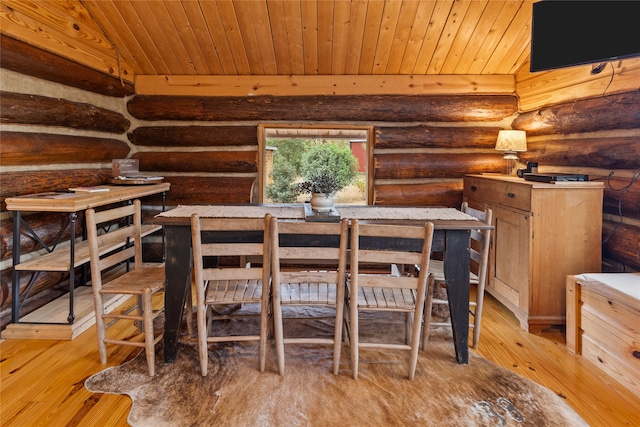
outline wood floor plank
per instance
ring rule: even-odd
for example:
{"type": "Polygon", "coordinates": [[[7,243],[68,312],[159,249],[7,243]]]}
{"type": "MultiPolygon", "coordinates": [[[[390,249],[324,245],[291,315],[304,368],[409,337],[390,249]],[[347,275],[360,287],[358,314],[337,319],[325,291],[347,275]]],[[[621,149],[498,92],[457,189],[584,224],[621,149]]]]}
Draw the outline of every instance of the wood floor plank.
{"type": "MultiPolygon", "coordinates": [[[[127,417],[132,402],[128,396],[91,393],[82,386],[87,377],[109,366],[116,366],[134,357],[141,350],[122,346],[108,346],[109,358],[107,365],[100,365],[94,326],[71,341],[23,340],[6,340],[0,343],[0,384],[2,427],[67,425],[72,426],[127,426],[127,417]]],[[[592,426],[640,426],[640,412],[634,409],[640,407],[640,396],[636,396],[605,375],[585,359],[568,351],[564,342],[564,330],[555,328],[534,335],[523,331],[514,316],[492,297],[486,296],[482,330],[478,354],[549,388],[562,397],[592,426]]],[[[134,327],[122,327],[116,332],[123,334],[136,333],[134,327]]]]}

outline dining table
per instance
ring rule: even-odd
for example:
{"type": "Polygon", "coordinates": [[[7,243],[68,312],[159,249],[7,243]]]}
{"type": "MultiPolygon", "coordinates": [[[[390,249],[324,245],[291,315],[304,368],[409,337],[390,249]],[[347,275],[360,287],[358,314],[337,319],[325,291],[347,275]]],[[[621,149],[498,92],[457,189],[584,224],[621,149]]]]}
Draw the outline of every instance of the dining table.
{"type": "MultiPolygon", "coordinates": [[[[433,221],[435,228],[431,252],[443,253],[444,271],[446,280],[456,360],[460,364],[468,364],[469,296],[470,254],[469,256],[470,230],[492,228],[490,224],[484,224],[475,218],[456,209],[443,207],[410,207],[359,205],[337,206],[326,216],[310,214],[307,204],[226,204],[222,205],[181,205],[156,215],[150,222],[164,226],[165,236],[165,271],[166,277],[165,290],[164,363],[172,363],[177,355],[186,298],[190,296],[192,261],[190,218],[194,212],[202,218],[261,218],[267,214],[280,219],[303,221],[329,221],[345,218],[371,222],[415,225],[433,221]]],[[[399,238],[394,241],[370,242],[371,246],[382,245],[406,245],[411,243],[399,238]]],[[[242,239],[248,236],[226,234],[224,239],[242,239]]],[[[419,243],[412,243],[417,245],[415,250],[420,250],[419,243]]]]}

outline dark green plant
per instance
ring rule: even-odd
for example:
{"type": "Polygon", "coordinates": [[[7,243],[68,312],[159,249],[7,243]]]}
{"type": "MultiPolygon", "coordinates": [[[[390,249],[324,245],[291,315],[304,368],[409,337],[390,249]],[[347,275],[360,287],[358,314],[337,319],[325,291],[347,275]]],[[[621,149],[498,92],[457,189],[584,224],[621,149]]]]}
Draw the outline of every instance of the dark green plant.
{"type": "Polygon", "coordinates": [[[307,176],[306,180],[297,185],[297,191],[301,194],[325,193],[330,195],[341,189],[338,181],[333,177],[324,173],[320,173],[318,174],[314,174],[307,176]]]}
{"type": "Polygon", "coordinates": [[[273,168],[270,174],[273,182],[265,186],[265,193],[268,199],[276,203],[292,203],[296,201],[297,195],[297,187],[295,181],[298,174],[297,173],[294,166],[289,163],[283,158],[274,158],[273,168]]]}
{"type": "Polygon", "coordinates": [[[316,191],[332,194],[340,190],[348,185],[353,181],[357,174],[358,166],[358,161],[352,153],[348,143],[332,143],[323,142],[312,145],[302,158],[301,171],[303,182],[297,186],[300,192],[317,192],[313,189],[323,189],[328,191],[316,191]]]}
{"type": "Polygon", "coordinates": [[[268,145],[276,148],[274,158],[287,163],[287,165],[294,168],[296,175],[301,175],[301,166],[303,157],[305,153],[311,145],[311,141],[302,139],[289,139],[285,138],[281,139],[273,139],[271,138],[266,141],[268,145]]]}

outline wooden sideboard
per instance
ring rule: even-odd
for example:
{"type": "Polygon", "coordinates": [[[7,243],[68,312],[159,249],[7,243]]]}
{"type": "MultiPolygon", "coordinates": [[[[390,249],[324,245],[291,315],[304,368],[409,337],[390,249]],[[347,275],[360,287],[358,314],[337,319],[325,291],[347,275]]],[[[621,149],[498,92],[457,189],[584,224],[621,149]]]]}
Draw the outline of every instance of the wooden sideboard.
{"type": "Polygon", "coordinates": [[[463,199],[476,209],[492,208],[494,229],[492,233],[486,291],[511,310],[526,331],[538,331],[551,325],[565,324],[565,284],[567,275],[601,271],[601,253],[603,190],[603,182],[572,182],[544,183],[528,181],[521,178],[501,175],[485,174],[465,176],[464,181],[463,199]]]}

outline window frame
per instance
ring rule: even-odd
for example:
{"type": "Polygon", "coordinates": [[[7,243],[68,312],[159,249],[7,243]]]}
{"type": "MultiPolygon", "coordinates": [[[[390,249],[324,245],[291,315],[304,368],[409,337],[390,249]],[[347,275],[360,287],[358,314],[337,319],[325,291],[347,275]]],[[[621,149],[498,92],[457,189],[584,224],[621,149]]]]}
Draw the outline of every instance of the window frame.
{"type": "Polygon", "coordinates": [[[265,166],[266,156],[266,129],[297,129],[312,130],[317,129],[318,131],[325,130],[358,130],[366,132],[366,204],[371,205],[373,201],[373,147],[375,135],[374,126],[364,126],[337,124],[263,124],[258,124],[258,172],[257,181],[253,191],[253,199],[260,203],[264,203],[264,199],[266,178],[266,170],[265,166]]]}

